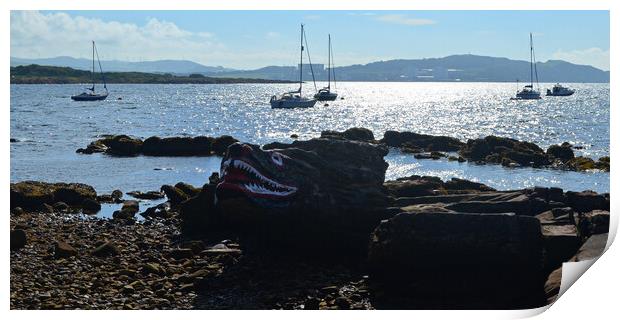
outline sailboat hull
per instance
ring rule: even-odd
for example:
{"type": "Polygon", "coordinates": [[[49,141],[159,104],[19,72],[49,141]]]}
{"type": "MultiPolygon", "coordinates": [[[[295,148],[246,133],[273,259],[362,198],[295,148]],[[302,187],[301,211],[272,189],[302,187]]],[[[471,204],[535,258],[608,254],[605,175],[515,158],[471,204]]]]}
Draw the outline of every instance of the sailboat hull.
{"type": "Polygon", "coordinates": [[[315,106],[317,100],[313,99],[306,99],[302,98],[300,99],[292,99],[288,100],[278,99],[272,99],[270,102],[272,108],[277,109],[283,109],[306,108],[310,108],[315,106]]]}
{"type": "Polygon", "coordinates": [[[321,92],[314,95],[314,98],[319,101],[332,101],[336,100],[337,96],[338,96],[337,93],[327,92],[321,92]]]}
{"type": "Polygon", "coordinates": [[[107,98],[108,94],[79,94],[81,95],[77,95],[71,96],[71,99],[75,101],[99,101],[104,100],[107,98]]]}

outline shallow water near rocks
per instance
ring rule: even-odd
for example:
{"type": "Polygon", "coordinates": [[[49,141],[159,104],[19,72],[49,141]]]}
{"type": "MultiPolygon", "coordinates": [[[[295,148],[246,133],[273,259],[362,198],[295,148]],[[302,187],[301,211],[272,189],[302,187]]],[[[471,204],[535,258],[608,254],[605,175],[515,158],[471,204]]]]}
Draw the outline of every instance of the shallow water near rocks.
{"type": "MultiPolygon", "coordinates": [[[[75,150],[85,146],[102,134],[128,134],[143,138],[155,135],[162,136],[231,135],[245,142],[262,144],[274,141],[291,142],[290,134],[297,134],[301,140],[318,137],[322,130],[343,130],[356,126],[370,128],[379,140],[386,130],[411,131],[421,133],[452,136],[464,140],[492,134],[534,142],[544,148],[567,141],[583,148],[575,154],[596,158],[609,155],[609,84],[569,84],[578,90],[572,97],[546,97],[538,101],[509,101],[517,86],[506,83],[338,83],[338,93],[346,99],[330,102],[328,107],[318,102],[315,108],[294,110],[272,110],[267,102],[272,94],[295,88],[294,84],[188,85],[109,85],[111,92],[107,100],[99,102],[72,102],[69,97],[83,89],[81,85],[11,85],[10,123],[11,137],[19,141],[11,143],[11,181],[36,180],[55,182],[82,182],[94,186],[99,193],[108,193],[115,189],[148,191],[181,181],[200,186],[207,182],[211,172],[219,171],[220,157],[112,157],[100,154],[88,155],[76,154],[75,150]]],[[[609,192],[609,173],[595,172],[581,173],[544,169],[522,168],[510,169],[495,165],[479,165],[438,160],[420,160],[392,149],[386,159],[389,164],[386,180],[414,174],[438,176],[445,180],[456,177],[482,182],[501,190],[538,186],[553,186],[578,191],[589,189],[599,192],[609,192]]],[[[304,87],[311,93],[312,83],[304,87]]],[[[543,90],[553,84],[541,84],[543,90]]]]}

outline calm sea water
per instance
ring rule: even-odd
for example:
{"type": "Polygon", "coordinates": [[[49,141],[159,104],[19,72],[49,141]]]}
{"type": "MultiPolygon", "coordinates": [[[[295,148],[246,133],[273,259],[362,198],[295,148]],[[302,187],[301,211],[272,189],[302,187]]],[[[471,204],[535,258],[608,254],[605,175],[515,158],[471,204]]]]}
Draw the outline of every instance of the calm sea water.
{"type": "MultiPolygon", "coordinates": [[[[337,92],[346,99],[309,109],[289,110],[272,110],[267,102],[272,94],[296,88],[295,84],[188,85],[110,85],[111,94],[105,102],[72,102],[69,95],[81,92],[83,85],[11,85],[10,121],[11,137],[20,141],[11,145],[11,181],[34,180],[91,183],[100,193],[114,190],[156,190],[162,185],[182,181],[197,185],[204,184],[212,171],[219,171],[220,158],[214,157],[149,157],[119,158],[99,154],[87,155],[76,154],[75,149],[85,146],[99,135],[124,133],[144,138],[151,136],[184,136],[229,134],[243,141],[260,144],[276,141],[288,142],[292,133],[303,139],[318,137],[322,130],[342,130],[356,126],[370,128],[379,139],[387,129],[450,136],[462,139],[483,137],[491,134],[535,142],[543,147],[567,141],[585,148],[576,153],[595,158],[609,155],[609,84],[571,84],[578,92],[570,97],[546,97],[538,101],[520,102],[508,100],[517,88],[515,84],[497,83],[340,83],[337,92]]],[[[569,190],[591,190],[609,192],[609,173],[582,173],[526,168],[509,169],[494,165],[477,165],[444,161],[420,160],[392,149],[386,159],[389,163],[387,179],[415,174],[439,176],[443,179],[458,177],[482,182],[499,189],[510,189],[534,186],[556,186],[569,190]]],[[[308,84],[305,88],[310,92],[313,88],[308,84]]],[[[542,88],[552,87],[543,83],[542,88]]]]}

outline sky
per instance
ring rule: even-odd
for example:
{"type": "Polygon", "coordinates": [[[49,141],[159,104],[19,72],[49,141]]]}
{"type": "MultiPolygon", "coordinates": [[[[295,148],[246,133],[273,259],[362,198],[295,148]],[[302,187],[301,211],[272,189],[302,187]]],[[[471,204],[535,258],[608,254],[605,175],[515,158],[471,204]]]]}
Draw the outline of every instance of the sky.
{"type": "Polygon", "coordinates": [[[270,65],[296,65],[299,53],[299,24],[305,24],[309,48],[314,63],[327,63],[327,36],[331,34],[335,65],[340,66],[392,59],[410,59],[442,57],[454,54],[474,54],[522,60],[529,60],[529,32],[533,33],[537,61],[559,59],[579,64],[585,64],[609,71],[610,24],[608,11],[11,11],[11,56],[22,58],[47,58],[61,56],[90,58],[90,40],[96,40],[101,60],[143,61],[164,59],[189,60],[206,65],[242,69],[252,69],[270,65]]]}

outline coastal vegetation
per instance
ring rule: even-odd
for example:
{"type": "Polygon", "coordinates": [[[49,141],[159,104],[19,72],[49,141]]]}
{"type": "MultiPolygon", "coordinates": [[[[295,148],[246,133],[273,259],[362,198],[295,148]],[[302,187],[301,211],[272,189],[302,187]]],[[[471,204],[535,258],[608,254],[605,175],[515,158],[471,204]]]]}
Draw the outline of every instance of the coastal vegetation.
{"type": "MultiPolygon", "coordinates": [[[[105,72],[104,75],[107,83],[161,84],[222,84],[245,83],[288,83],[291,81],[283,80],[273,80],[244,78],[208,77],[201,74],[192,74],[188,76],[173,75],[168,73],[161,74],[155,73],[133,72],[105,72]]],[[[34,65],[10,67],[11,84],[67,84],[88,83],[92,81],[91,71],[79,70],[67,67],[44,66],[32,64],[34,65]]],[[[101,79],[100,75],[96,75],[96,79],[101,79]]]]}

